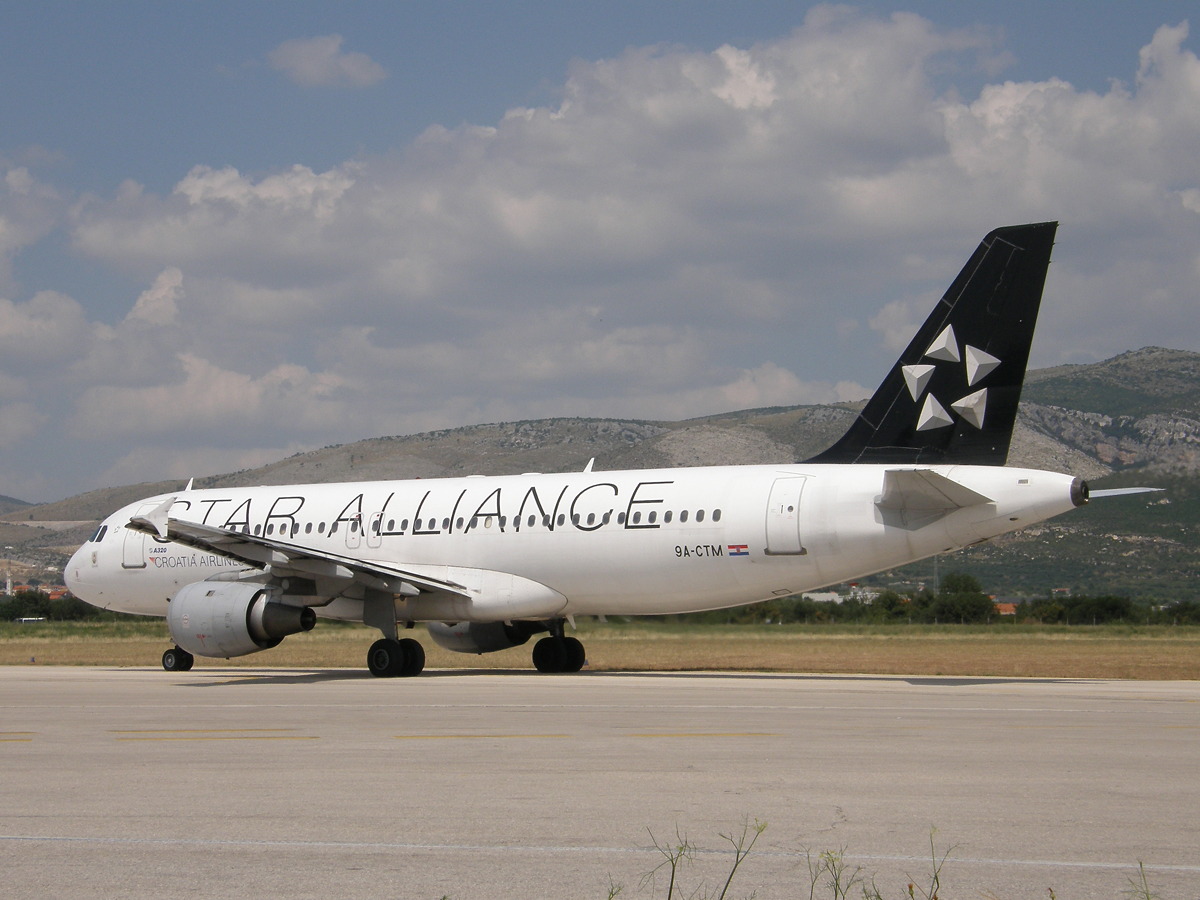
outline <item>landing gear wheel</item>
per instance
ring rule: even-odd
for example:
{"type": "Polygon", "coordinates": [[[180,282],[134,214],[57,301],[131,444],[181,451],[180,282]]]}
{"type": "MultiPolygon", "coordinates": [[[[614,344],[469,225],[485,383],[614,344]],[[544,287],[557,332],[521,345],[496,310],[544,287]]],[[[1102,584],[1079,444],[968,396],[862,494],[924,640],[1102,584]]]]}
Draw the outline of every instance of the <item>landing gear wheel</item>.
{"type": "Polygon", "coordinates": [[[562,641],[565,653],[564,666],[561,671],[566,672],[577,672],[581,670],[586,661],[586,652],[584,646],[578,639],[571,637],[565,637],[562,641]]]}
{"type": "Polygon", "coordinates": [[[194,657],[190,654],[178,647],[174,647],[165,651],[162,657],[162,665],[165,671],[186,671],[192,668],[194,661],[194,657]]]}
{"type": "Polygon", "coordinates": [[[552,637],[541,638],[535,645],[532,654],[532,660],[536,669],[540,672],[547,673],[556,673],[564,671],[567,661],[567,651],[562,640],[552,637]]]}
{"type": "Polygon", "coordinates": [[[421,644],[416,640],[409,638],[404,638],[398,642],[404,653],[405,665],[401,675],[408,677],[419,675],[424,668],[425,660],[425,653],[421,644]]]}
{"type": "Polygon", "coordinates": [[[367,661],[370,672],[377,677],[395,677],[403,672],[406,662],[406,656],[404,649],[398,641],[384,638],[377,641],[372,645],[368,653],[367,661]]]}

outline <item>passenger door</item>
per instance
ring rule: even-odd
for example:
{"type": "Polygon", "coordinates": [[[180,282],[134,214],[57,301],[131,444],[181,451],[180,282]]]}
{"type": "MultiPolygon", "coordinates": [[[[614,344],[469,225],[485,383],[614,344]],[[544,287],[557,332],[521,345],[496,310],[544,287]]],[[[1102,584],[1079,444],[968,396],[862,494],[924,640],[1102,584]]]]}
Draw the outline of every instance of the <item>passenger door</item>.
{"type": "Polygon", "coordinates": [[[805,476],[777,477],[772,486],[769,497],[766,521],[767,543],[766,551],[768,555],[803,555],[807,552],[802,545],[800,529],[800,507],[801,497],[806,480],[805,476]]]}

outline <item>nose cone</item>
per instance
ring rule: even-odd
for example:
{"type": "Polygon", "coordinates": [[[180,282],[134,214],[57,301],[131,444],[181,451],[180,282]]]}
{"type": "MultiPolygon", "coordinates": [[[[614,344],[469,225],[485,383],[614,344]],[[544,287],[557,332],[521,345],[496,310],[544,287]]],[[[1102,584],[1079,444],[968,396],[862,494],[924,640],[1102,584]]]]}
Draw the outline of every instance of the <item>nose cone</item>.
{"type": "Polygon", "coordinates": [[[91,541],[81,546],[73,555],[64,570],[64,583],[74,596],[93,605],[99,605],[95,586],[91,584],[87,580],[92,567],[91,555],[95,546],[91,541]]]}

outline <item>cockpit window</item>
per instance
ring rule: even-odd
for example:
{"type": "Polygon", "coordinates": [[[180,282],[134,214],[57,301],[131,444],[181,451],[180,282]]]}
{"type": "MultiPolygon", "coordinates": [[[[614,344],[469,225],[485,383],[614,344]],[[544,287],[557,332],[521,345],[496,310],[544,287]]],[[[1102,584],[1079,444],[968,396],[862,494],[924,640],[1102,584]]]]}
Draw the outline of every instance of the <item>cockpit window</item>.
{"type": "Polygon", "coordinates": [[[102,541],[108,529],[107,524],[104,524],[99,527],[97,531],[90,540],[93,542],[98,542],[102,541]]]}

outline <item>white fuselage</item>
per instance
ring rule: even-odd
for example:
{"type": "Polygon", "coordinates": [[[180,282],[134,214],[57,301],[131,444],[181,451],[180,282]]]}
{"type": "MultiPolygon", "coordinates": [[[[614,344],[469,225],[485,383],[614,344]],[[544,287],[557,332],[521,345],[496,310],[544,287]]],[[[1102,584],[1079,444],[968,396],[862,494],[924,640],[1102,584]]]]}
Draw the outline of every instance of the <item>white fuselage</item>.
{"type": "MultiPolygon", "coordinates": [[[[664,614],[736,606],[849,580],[1014,531],[1072,509],[1071,476],[1035,470],[978,466],[917,467],[945,477],[994,501],[956,509],[923,526],[898,524],[879,507],[886,471],[896,466],[798,464],[550,474],[195,490],[177,493],[170,517],[268,537],[286,544],[407,571],[469,587],[479,599],[453,608],[397,598],[397,616],[411,620],[493,620],[593,614],[664,614]],[[523,606],[522,584],[549,588],[523,606]],[[546,607],[547,595],[564,598],[556,610],[546,607]],[[498,606],[492,593],[508,598],[498,606]]],[[[245,564],[125,528],[132,517],[145,514],[172,495],[161,495],[125,507],[105,520],[101,538],[84,544],[66,568],[70,591],[91,604],[118,611],[163,616],[171,597],[186,584],[245,569],[245,564]]],[[[320,616],[361,621],[363,601],[330,595],[314,603],[320,616]]]]}

